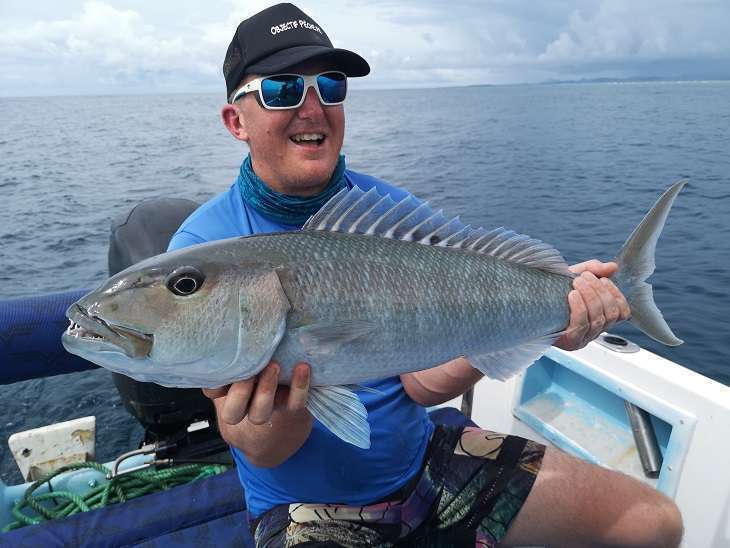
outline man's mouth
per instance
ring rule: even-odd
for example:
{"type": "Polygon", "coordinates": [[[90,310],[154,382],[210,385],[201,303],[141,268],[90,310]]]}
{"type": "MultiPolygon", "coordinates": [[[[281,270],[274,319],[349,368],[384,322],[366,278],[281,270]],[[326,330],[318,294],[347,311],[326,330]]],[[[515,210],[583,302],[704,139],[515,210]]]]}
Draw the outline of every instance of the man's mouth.
{"type": "Polygon", "coordinates": [[[291,141],[300,146],[318,146],[322,145],[326,138],[324,134],[320,133],[298,133],[290,137],[291,141]]]}
{"type": "Polygon", "coordinates": [[[111,324],[98,317],[90,316],[85,309],[77,304],[72,304],[67,313],[70,323],[64,334],[64,339],[81,343],[98,345],[104,348],[115,347],[131,358],[145,358],[149,353],[153,344],[153,335],[139,332],[129,328],[111,324]]]}

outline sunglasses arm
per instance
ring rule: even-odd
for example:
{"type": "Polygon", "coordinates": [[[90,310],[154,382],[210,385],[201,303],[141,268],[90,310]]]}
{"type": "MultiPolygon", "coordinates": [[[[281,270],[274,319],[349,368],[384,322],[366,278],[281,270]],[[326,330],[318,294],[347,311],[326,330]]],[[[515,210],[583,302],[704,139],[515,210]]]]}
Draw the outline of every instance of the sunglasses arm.
{"type": "Polygon", "coordinates": [[[262,78],[257,78],[252,80],[239,89],[234,95],[230,103],[235,103],[248,93],[260,91],[262,78]]]}

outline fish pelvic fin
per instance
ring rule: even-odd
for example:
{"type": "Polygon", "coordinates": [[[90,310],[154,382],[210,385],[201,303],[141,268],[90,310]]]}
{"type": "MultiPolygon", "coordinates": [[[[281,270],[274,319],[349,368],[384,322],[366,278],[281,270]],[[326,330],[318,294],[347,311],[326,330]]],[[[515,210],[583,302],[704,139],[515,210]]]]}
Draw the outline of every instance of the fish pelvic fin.
{"type": "Polygon", "coordinates": [[[369,449],[371,445],[370,440],[370,426],[367,420],[367,411],[357,395],[347,388],[338,386],[315,386],[310,388],[307,408],[311,414],[336,436],[346,442],[363,449],[369,449]]]}
{"type": "Polygon", "coordinates": [[[613,281],[626,297],[631,310],[631,322],[646,335],[657,341],[669,346],[679,346],[683,341],[675,336],[654,301],[652,286],[645,281],[655,270],[655,248],[669,212],[677,195],[688,182],[682,179],[668,188],[661,196],[628,238],[615,259],[619,267],[618,273],[613,277],[613,281]]]}

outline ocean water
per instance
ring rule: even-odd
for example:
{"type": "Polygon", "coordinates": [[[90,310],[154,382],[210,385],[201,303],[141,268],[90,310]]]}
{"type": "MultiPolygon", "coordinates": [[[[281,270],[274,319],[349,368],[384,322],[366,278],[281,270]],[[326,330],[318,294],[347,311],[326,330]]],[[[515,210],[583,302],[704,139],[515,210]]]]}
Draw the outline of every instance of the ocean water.
{"type": "MultiPolygon", "coordinates": [[[[628,325],[614,329],[642,346],[723,383],[730,384],[730,330],[728,323],[730,272],[730,82],[514,86],[385,91],[353,91],[347,103],[347,134],[344,149],[349,167],[392,181],[472,225],[505,226],[555,244],[571,263],[594,257],[609,261],[661,192],[676,179],[688,178],[691,182],[678,198],[657,250],[657,271],[652,279],[658,305],[684,345],[668,349],[650,340],[628,325]]],[[[213,95],[0,98],[0,299],[93,287],[105,278],[110,219],[145,199],[167,194],[202,201],[228,188],[247,149],[227,133],[218,119],[222,96],[213,95]]],[[[0,387],[0,479],[16,483],[20,478],[4,441],[12,432],[91,414],[97,415],[97,459],[106,461],[138,444],[142,430],[122,407],[107,371],[100,370],[0,387]]]]}

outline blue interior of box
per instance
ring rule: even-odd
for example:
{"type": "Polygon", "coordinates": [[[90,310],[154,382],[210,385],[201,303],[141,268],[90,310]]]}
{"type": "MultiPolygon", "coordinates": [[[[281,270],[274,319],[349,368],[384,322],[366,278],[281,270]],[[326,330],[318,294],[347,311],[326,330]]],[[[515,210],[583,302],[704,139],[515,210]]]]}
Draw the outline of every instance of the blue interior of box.
{"type": "Polygon", "coordinates": [[[567,354],[551,350],[526,370],[515,402],[514,415],[556,446],[588,461],[638,475],[643,475],[625,405],[625,399],[649,413],[663,461],[658,480],[643,479],[667,494],[674,493],[679,470],[688,446],[695,419],[655,394],[648,394],[613,378],[603,377],[601,373],[567,354]]]}

